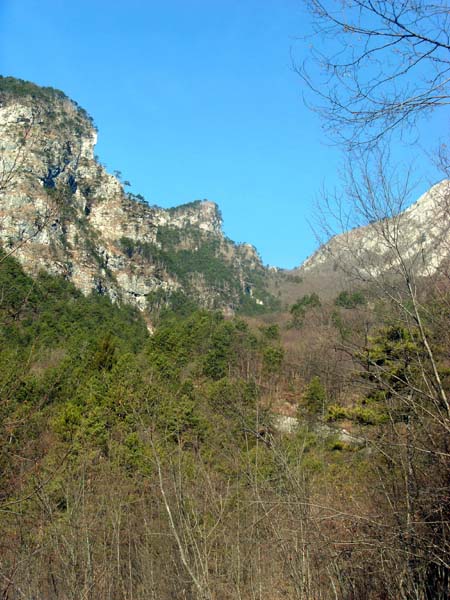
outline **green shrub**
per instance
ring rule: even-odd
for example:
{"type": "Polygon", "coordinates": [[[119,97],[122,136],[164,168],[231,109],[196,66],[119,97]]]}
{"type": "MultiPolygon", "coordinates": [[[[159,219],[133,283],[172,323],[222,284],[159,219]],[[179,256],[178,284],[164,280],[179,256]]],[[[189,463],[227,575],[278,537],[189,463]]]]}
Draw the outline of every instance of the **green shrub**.
{"type": "Polygon", "coordinates": [[[290,307],[290,311],[292,318],[290,326],[295,328],[299,328],[302,326],[308,310],[313,308],[317,308],[321,306],[320,298],[317,293],[313,293],[309,295],[305,295],[301,298],[294,304],[290,307]]]}
{"type": "Polygon", "coordinates": [[[321,382],[319,377],[316,376],[311,379],[302,396],[301,405],[309,415],[318,415],[324,412],[326,402],[326,392],[324,387],[321,382]]]}
{"type": "Polygon", "coordinates": [[[343,308],[350,309],[366,304],[366,300],[364,296],[361,291],[350,292],[346,291],[342,291],[335,299],[335,305],[343,308]]]}
{"type": "Polygon", "coordinates": [[[348,418],[348,414],[346,409],[340,405],[332,404],[327,407],[327,411],[325,417],[325,421],[333,422],[341,420],[348,418]]]}

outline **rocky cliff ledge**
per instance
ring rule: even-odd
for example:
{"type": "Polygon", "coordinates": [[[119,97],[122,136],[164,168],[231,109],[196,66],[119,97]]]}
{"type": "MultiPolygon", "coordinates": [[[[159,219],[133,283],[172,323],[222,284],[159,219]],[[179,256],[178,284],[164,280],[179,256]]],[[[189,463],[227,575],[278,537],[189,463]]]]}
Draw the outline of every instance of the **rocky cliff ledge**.
{"type": "Polygon", "coordinates": [[[198,201],[171,209],[149,206],[141,197],[125,193],[121,182],[106,171],[93,154],[98,132],[85,111],[61,92],[8,77],[0,79],[0,240],[5,251],[12,251],[28,272],[35,273],[42,269],[69,279],[86,294],[94,290],[117,300],[129,302],[144,310],[160,307],[181,293],[208,308],[222,308],[233,311],[243,306],[257,308],[273,300],[265,290],[263,281],[265,271],[254,248],[247,244],[236,245],[223,235],[221,215],[216,204],[209,201],[198,201]]]}

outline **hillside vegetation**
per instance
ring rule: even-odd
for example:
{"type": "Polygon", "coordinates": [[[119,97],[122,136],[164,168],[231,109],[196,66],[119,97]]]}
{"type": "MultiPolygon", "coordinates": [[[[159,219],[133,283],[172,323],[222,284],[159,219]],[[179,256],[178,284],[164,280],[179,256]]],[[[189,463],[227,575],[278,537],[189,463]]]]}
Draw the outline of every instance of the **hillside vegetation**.
{"type": "MultiPolygon", "coordinates": [[[[86,297],[62,279],[43,274],[35,279],[25,275],[15,259],[1,257],[1,514],[1,587],[4,597],[94,598],[253,598],[256,589],[261,598],[333,597],[335,589],[339,598],[399,598],[408,585],[419,585],[437,599],[446,577],[447,535],[448,420],[424,383],[430,364],[415,331],[399,326],[390,308],[378,302],[376,311],[369,309],[353,294],[339,296],[334,304],[298,300],[303,319],[293,325],[274,316],[253,324],[185,306],[181,313],[164,312],[152,337],[139,313],[96,294],[86,297]],[[291,434],[277,434],[273,411],[283,406],[299,417],[298,428],[291,434]],[[342,441],[337,424],[351,429],[361,442],[342,441]],[[346,348],[359,346],[351,361],[345,360],[346,348]],[[369,337],[363,329],[371,321],[369,337]]],[[[449,375],[446,352],[448,324],[443,296],[427,299],[426,327],[437,351],[438,368],[446,388],[449,375]]]]}
{"type": "Polygon", "coordinates": [[[385,178],[368,184],[359,206],[368,217],[389,206],[391,214],[334,239],[295,272],[264,268],[254,247],[235,244],[223,235],[219,207],[205,200],[166,210],[148,205],[141,195],[126,194],[118,176],[109,175],[93,154],[96,133],[88,116],[60,92],[8,78],[0,78],[0,596],[5,600],[284,600],[446,600],[450,595],[450,294],[448,264],[448,182],[441,182],[410,211],[394,212],[385,178]]]}

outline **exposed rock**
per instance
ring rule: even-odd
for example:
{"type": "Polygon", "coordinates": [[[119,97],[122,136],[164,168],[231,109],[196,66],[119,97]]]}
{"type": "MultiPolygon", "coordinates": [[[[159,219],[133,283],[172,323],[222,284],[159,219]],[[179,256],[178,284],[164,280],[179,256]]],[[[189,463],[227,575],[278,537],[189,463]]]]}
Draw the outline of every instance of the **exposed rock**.
{"type": "Polygon", "coordinates": [[[449,258],[450,226],[449,210],[450,198],[450,181],[444,180],[434,186],[407,209],[390,218],[384,218],[334,237],[304,262],[298,270],[299,276],[308,276],[321,274],[330,276],[338,270],[344,270],[349,275],[363,282],[369,282],[381,276],[394,276],[406,270],[414,275],[423,277],[432,275],[442,267],[446,266],[449,258]]]}
{"type": "MultiPolygon", "coordinates": [[[[336,439],[341,442],[351,445],[361,447],[366,445],[367,441],[363,438],[349,433],[345,428],[333,427],[319,423],[314,426],[314,431],[323,437],[331,437],[336,439]]],[[[295,417],[278,414],[273,414],[273,426],[275,431],[284,434],[293,434],[297,432],[301,422],[295,417]]]]}
{"type": "Polygon", "coordinates": [[[216,204],[207,200],[194,202],[168,210],[150,206],[131,194],[126,194],[119,180],[107,172],[94,155],[97,133],[89,115],[61,92],[10,78],[0,78],[0,241],[5,249],[10,249],[28,272],[35,273],[42,269],[69,279],[86,294],[94,290],[113,299],[132,303],[143,310],[153,305],[163,305],[174,293],[183,292],[206,308],[221,308],[232,313],[247,295],[256,307],[267,300],[261,287],[261,275],[265,271],[254,248],[248,245],[236,245],[223,235],[221,214],[216,204]]]}
{"type": "Polygon", "coordinates": [[[274,429],[280,433],[284,433],[288,434],[295,433],[299,427],[299,423],[297,418],[289,416],[278,414],[273,415],[273,423],[274,429]]]}

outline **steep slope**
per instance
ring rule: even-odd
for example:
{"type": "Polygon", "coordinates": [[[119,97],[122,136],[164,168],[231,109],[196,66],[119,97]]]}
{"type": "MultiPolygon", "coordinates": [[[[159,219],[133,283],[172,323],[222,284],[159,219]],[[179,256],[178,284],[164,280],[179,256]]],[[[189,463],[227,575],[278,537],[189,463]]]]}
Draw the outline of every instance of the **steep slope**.
{"type": "Polygon", "coordinates": [[[97,133],[92,121],[85,111],[61,92],[9,77],[0,79],[0,240],[6,251],[11,251],[29,273],[35,273],[42,269],[65,277],[86,294],[95,290],[112,298],[136,305],[141,309],[156,309],[183,295],[208,308],[221,308],[231,311],[245,309],[251,312],[271,304],[275,300],[265,291],[264,278],[265,270],[255,249],[247,244],[237,245],[223,236],[221,213],[213,202],[199,201],[167,210],[149,205],[140,197],[125,193],[121,182],[107,172],[94,155],[97,133]]]}
{"type": "Polygon", "coordinates": [[[367,274],[376,277],[379,273],[395,269],[395,254],[401,255],[406,263],[419,275],[431,275],[437,270],[448,255],[448,235],[450,224],[448,209],[450,200],[450,181],[445,180],[433,186],[411,206],[394,217],[381,219],[366,226],[354,229],[334,237],[301,265],[300,269],[304,274],[320,267],[331,260],[345,262],[349,264],[362,263],[366,264],[367,274]]]}
{"type": "Polygon", "coordinates": [[[335,236],[322,246],[298,268],[289,274],[301,280],[301,287],[304,292],[318,291],[330,295],[353,284],[358,285],[374,282],[381,278],[388,280],[406,272],[417,278],[431,276],[442,270],[446,269],[450,252],[450,181],[444,180],[434,186],[407,209],[391,216],[376,220],[365,226],[356,228],[335,236]]]}

